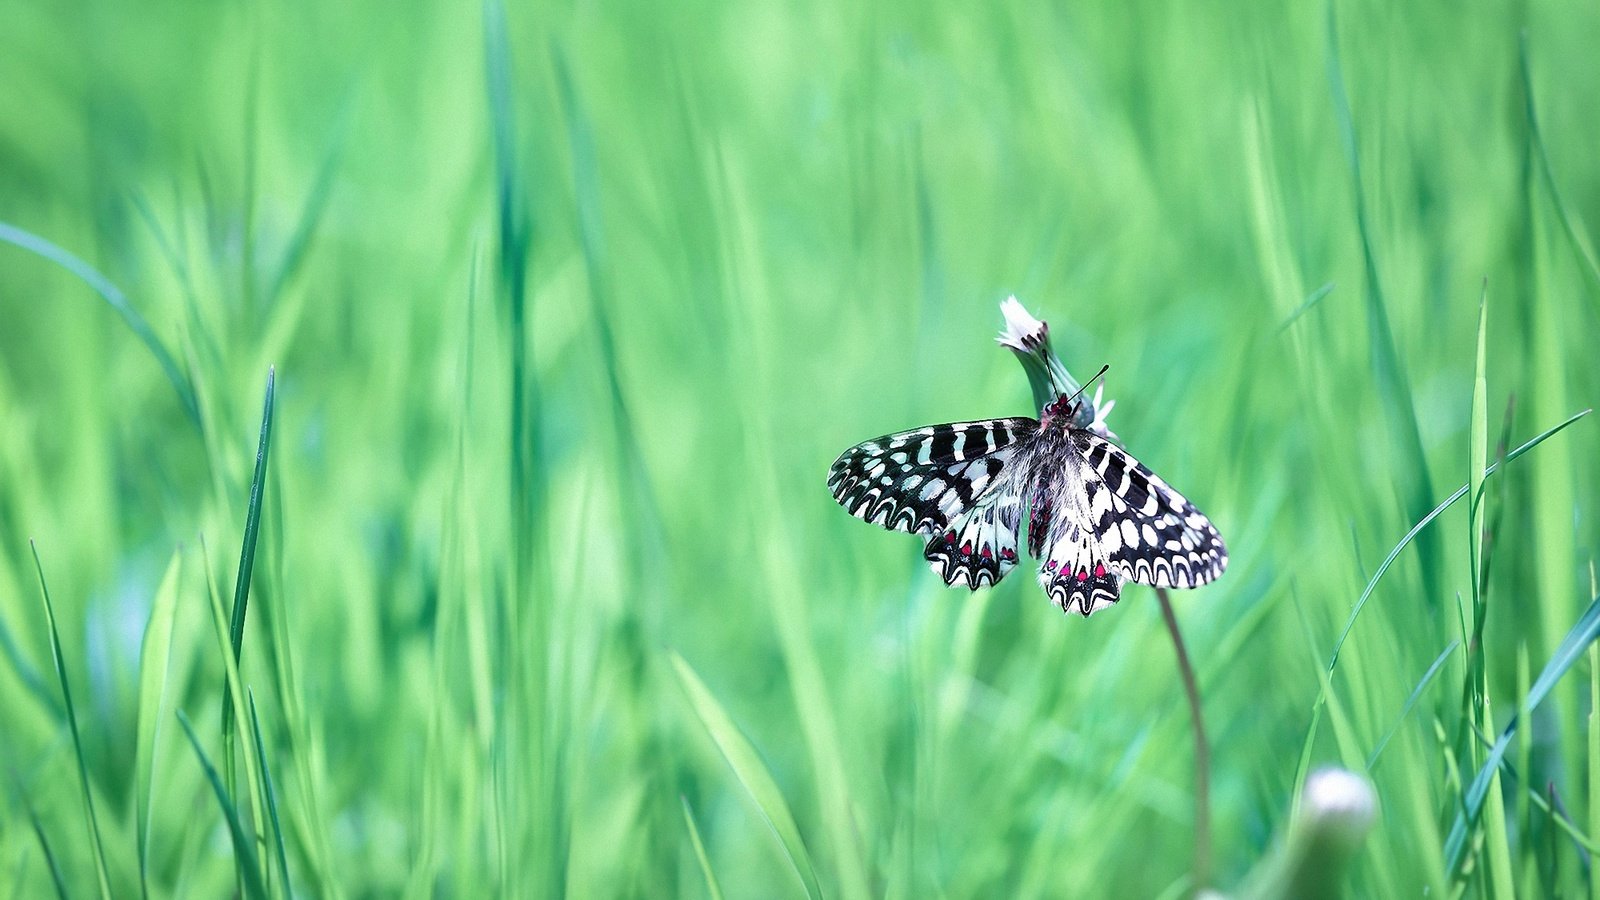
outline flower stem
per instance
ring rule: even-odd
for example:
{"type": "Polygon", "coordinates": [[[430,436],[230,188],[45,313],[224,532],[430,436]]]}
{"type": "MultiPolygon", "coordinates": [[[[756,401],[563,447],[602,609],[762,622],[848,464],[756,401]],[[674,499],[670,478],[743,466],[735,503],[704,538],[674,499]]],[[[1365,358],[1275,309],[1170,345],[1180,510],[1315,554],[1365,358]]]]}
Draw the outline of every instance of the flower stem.
{"type": "Polygon", "coordinates": [[[1195,775],[1194,780],[1194,858],[1192,874],[1192,887],[1197,894],[1208,886],[1210,878],[1210,810],[1209,787],[1210,753],[1197,681],[1166,589],[1158,587],[1156,591],[1164,620],[1172,640],[1189,707],[1194,740],[1195,775]]]}

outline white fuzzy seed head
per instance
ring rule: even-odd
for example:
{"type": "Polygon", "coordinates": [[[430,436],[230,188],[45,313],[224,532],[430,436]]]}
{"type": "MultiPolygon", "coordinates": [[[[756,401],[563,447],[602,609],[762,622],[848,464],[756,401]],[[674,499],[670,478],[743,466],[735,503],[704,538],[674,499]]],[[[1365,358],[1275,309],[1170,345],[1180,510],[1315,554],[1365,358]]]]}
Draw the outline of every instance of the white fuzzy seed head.
{"type": "Polygon", "coordinates": [[[1343,769],[1329,768],[1312,773],[1308,778],[1304,790],[1303,813],[1306,819],[1318,827],[1346,833],[1358,841],[1372,825],[1377,815],[1377,799],[1373,787],[1364,777],[1343,769]]]}

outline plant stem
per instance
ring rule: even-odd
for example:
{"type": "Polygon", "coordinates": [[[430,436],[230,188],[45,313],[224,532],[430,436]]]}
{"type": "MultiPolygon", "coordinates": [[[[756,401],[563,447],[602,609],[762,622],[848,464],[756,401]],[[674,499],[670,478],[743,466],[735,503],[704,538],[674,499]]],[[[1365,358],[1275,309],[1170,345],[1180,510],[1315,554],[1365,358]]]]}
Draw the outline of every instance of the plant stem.
{"type": "Polygon", "coordinates": [[[1192,880],[1195,893],[1205,890],[1210,880],[1210,811],[1209,788],[1210,753],[1197,681],[1166,589],[1157,587],[1156,591],[1164,620],[1172,640],[1189,707],[1194,739],[1195,776],[1194,781],[1194,856],[1192,880]]]}

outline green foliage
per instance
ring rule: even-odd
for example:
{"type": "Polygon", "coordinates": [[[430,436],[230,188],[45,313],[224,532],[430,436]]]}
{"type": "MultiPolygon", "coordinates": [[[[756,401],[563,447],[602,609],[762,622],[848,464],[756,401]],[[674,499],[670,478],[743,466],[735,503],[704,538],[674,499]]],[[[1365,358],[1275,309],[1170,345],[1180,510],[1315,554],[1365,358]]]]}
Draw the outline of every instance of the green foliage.
{"type": "Polygon", "coordinates": [[[0,779],[0,880],[20,896],[890,896],[1152,896],[1185,892],[1193,840],[1189,718],[1154,594],[1139,586],[1089,621],[1060,616],[1023,569],[982,595],[948,590],[927,572],[917,541],[854,522],[826,497],[827,464],[861,438],[931,422],[1031,412],[1027,377],[993,340],[1007,294],[1050,322],[1054,350],[1081,377],[1106,364],[1112,425],[1130,449],[1212,516],[1230,543],[1231,569],[1215,586],[1173,594],[1211,729],[1215,886],[1236,890],[1290,829],[1306,773],[1334,763],[1370,777],[1382,812],[1347,869],[1353,896],[1600,894],[1586,857],[1600,823],[1592,558],[1600,541],[1593,335],[1600,334],[1600,273],[1590,233],[1600,192],[1594,16],[1572,1],[1461,12],[1418,4],[1030,5],[501,4],[474,5],[11,5],[0,28],[0,779]],[[44,604],[30,537],[50,578],[44,604]]]}

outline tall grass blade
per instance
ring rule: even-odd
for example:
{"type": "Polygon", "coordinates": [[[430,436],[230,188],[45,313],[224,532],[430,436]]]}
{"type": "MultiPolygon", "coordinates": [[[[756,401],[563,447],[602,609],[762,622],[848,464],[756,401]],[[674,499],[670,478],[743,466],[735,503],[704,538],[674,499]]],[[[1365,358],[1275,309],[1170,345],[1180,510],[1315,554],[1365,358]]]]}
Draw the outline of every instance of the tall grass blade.
{"type": "Polygon", "coordinates": [[[231,610],[229,633],[231,650],[236,661],[240,658],[250,588],[260,527],[262,502],[266,482],[275,397],[275,367],[269,367],[255,461],[247,508],[247,512],[231,610]]]}
{"type": "Polygon", "coordinates": [[[723,892],[711,866],[707,852],[687,798],[680,795],[684,819],[696,858],[706,882],[707,889],[710,900],[723,900],[723,892]]]}
{"type": "MultiPolygon", "coordinates": [[[[1486,361],[1487,282],[1485,280],[1479,307],[1475,364],[1469,428],[1468,552],[1470,579],[1471,634],[1465,635],[1467,663],[1465,709],[1468,713],[1486,703],[1487,684],[1481,644],[1487,608],[1483,594],[1485,589],[1483,575],[1485,567],[1484,485],[1488,451],[1486,361]]],[[[1464,715],[1462,721],[1470,721],[1470,715],[1464,715]]]]}
{"type": "Polygon", "coordinates": [[[1474,379],[1470,411],[1469,524],[1469,547],[1472,564],[1472,590],[1475,616],[1482,613],[1479,586],[1482,565],[1482,529],[1483,525],[1482,490],[1487,464],[1488,446],[1486,361],[1487,283],[1485,283],[1479,307],[1474,379]]]}
{"type": "Polygon", "coordinates": [[[253,841],[244,829],[234,803],[202,746],[186,715],[180,710],[176,715],[202,767],[207,780],[212,788],[222,810],[233,844],[236,857],[239,861],[238,869],[241,873],[245,893],[253,900],[267,900],[267,895],[253,841]]]}
{"type": "Polygon", "coordinates": [[[1557,682],[1578,660],[1600,634],[1600,596],[1597,596],[1563,641],[1541,672],[1519,707],[1519,714],[1502,731],[1463,797],[1463,807],[1456,816],[1445,845],[1445,857],[1450,871],[1458,870],[1463,859],[1470,827],[1478,821],[1491,781],[1505,754],[1521,719],[1532,715],[1557,682]]]}
{"type": "MultiPolygon", "coordinates": [[[[1508,820],[1500,767],[1496,766],[1488,770],[1489,780],[1483,815],[1484,832],[1483,837],[1485,871],[1493,892],[1484,896],[1499,897],[1517,897],[1513,879],[1508,820]]],[[[1490,699],[1484,694],[1478,708],[1478,714],[1482,721],[1488,723],[1493,721],[1490,699]]]]}
{"type": "Polygon", "coordinates": [[[172,639],[174,631],[182,551],[174,555],[156,591],[141,647],[136,756],[136,831],[138,847],[141,893],[146,898],[150,897],[149,878],[150,843],[154,829],[154,805],[152,801],[156,790],[156,756],[159,750],[165,717],[168,713],[168,689],[172,639]]]}
{"type": "Polygon", "coordinates": [[[694,711],[773,831],[811,900],[820,900],[822,894],[814,867],[789,806],[757,751],[689,665],[681,656],[674,652],[669,657],[694,711]]]}
{"type": "Polygon", "coordinates": [[[241,656],[247,608],[261,519],[261,508],[266,482],[275,398],[275,368],[269,366],[258,442],[239,561],[236,576],[228,635],[228,645],[223,652],[231,655],[228,679],[224,686],[221,727],[225,762],[230,790],[236,787],[233,777],[233,731],[234,715],[244,712],[235,680],[241,656]]]}
{"type": "Polygon", "coordinates": [[[128,301],[125,294],[105,276],[81,259],[50,241],[7,223],[0,221],[0,240],[26,250],[57,264],[84,282],[102,298],[121,318],[153,355],[176,392],[188,416],[197,429],[201,427],[199,408],[193,388],[173,357],[142,316],[128,301]]]}
{"type": "Polygon", "coordinates": [[[56,619],[36,545],[30,539],[29,544],[35,564],[50,636],[53,663],[57,674],[70,730],[86,816],[87,829],[95,862],[100,894],[103,900],[109,900],[111,895],[109,874],[90,782],[60,642],[56,619]]]}

